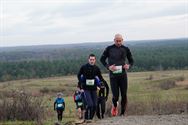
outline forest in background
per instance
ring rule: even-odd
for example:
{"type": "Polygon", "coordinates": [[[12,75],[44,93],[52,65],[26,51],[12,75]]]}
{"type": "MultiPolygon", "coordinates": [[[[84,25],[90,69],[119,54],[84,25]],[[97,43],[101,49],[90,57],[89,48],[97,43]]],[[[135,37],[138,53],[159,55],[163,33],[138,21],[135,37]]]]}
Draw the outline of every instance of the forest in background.
{"type": "MultiPolygon", "coordinates": [[[[111,42],[93,43],[68,44],[64,45],[44,45],[36,46],[14,47],[0,47],[0,81],[5,81],[21,79],[41,78],[77,74],[78,71],[81,65],[85,64],[87,62],[87,58],[90,53],[96,54],[97,58],[97,65],[101,68],[102,72],[108,72],[102,65],[99,61],[101,55],[105,48],[109,45],[113,44],[112,40],[111,42]]],[[[148,71],[165,70],[184,69],[188,69],[188,38],[182,38],[180,39],[153,40],[131,41],[126,41],[125,45],[129,47],[132,53],[135,62],[134,65],[130,71],[134,72],[139,71],[148,71]]]]}

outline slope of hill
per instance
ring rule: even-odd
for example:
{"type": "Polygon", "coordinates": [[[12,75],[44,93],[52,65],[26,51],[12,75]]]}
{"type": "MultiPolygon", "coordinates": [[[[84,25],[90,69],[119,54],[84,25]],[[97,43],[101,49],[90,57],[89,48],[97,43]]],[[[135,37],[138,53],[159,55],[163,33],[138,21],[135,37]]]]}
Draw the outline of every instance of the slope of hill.
{"type": "MultiPolygon", "coordinates": [[[[14,80],[17,79],[40,78],[55,76],[60,76],[65,75],[76,74],[82,64],[86,63],[88,54],[93,52],[97,58],[97,64],[101,68],[102,72],[106,72],[106,70],[99,61],[99,59],[106,46],[110,45],[114,42],[105,42],[103,43],[86,43],[78,44],[56,45],[35,46],[19,47],[10,47],[0,48],[0,81],[14,80]]],[[[159,70],[182,69],[188,69],[188,50],[188,37],[183,39],[179,39],[157,40],[135,41],[127,41],[126,45],[131,49],[135,63],[131,71],[138,71],[159,70]]]]}
{"type": "MultiPolygon", "coordinates": [[[[128,73],[129,80],[128,95],[128,117],[111,117],[111,103],[112,95],[111,91],[110,91],[106,106],[105,120],[100,120],[95,117],[94,123],[91,123],[91,125],[132,125],[187,125],[188,121],[188,83],[188,70],[175,70],[173,71],[166,71],[134,72],[128,73]]],[[[5,121],[0,121],[0,125],[36,125],[35,121],[24,121],[14,120],[20,115],[15,115],[16,112],[12,112],[13,109],[15,109],[15,103],[12,102],[13,99],[20,101],[26,99],[20,96],[19,100],[15,97],[16,93],[24,93],[29,95],[32,97],[37,98],[43,100],[42,106],[45,111],[43,118],[44,125],[53,125],[56,120],[56,111],[53,110],[53,104],[56,97],[56,93],[62,92],[66,103],[66,108],[63,119],[62,124],[63,125],[67,122],[71,125],[77,117],[75,115],[76,110],[74,101],[72,96],[74,92],[77,88],[77,78],[75,74],[71,76],[55,77],[40,79],[19,80],[0,82],[0,102],[4,101],[6,106],[4,106],[4,103],[0,103],[0,119],[3,111],[12,111],[4,113],[3,114],[8,117],[3,117],[5,121]],[[7,119],[11,121],[6,121],[7,119]]],[[[110,84],[108,74],[103,74],[104,79],[110,84]]],[[[21,104],[25,106],[25,102],[21,104]]],[[[19,113],[21,111],[15,110],[19,113]]],[[[32,105],[28,105],[29,108],[32,105]]]]}
{"type": "MultiPolygon", "coordinates": [[[[73,53],[72,58],[74,59],[77,55],[75,54],[79,52],[80,56],[81,55],[89,51],[91,52],[94,51],[98,51],[102,52],[106,46],[113,44],[112,40],[111,42],[106,42],[86,43],[74,44],[54,45],[46,45],[30,46],[10,47],[0,47],[0,61],[14,61],[33,60],[41,60],[41,57],[45,60],[51,59],[56,60],[62,59],[73,53]]],[[[172,47],[173,48],[177,48],[188,47],[188,38],[184,38],[180,39],[175,39],[155,40],[151,40],[131,41],[126,41],[126,46],[128,46],[134,51],[136,51],[136,49],[153,48],[168,48],[172,47]]]]}

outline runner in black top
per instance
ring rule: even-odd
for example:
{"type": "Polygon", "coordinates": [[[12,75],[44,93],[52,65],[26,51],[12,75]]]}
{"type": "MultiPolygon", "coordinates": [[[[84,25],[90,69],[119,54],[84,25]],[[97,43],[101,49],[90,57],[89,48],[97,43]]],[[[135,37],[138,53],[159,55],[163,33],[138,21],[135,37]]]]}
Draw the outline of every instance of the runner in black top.
{"type": "Polygon", "coordinates": [[[118,114],[117,105],[118,107],[119,91],[120,88],[121,96],[121,114],[119,115],[125,115],[125,111],[127,110],[127,75],[126,71],[132,66],[134,61],[133,60],[132,55],[128,47],[122,45],[123,41],[122,35],[120,34],[116,34],[114,40],[115,44],[112,45],[107,47],[103,53],[100,60],[103,65],[109,70],[110,70],[110,80],[111,88],[113,96],[112,103],[113,101],[113,106],[111,111],[112,115],[112,116],[116,116],[118,114]],[[125,64],[127,58],[129,63],[130,64],[125,64]],[[108,59],[108,62],[106,62],[106,59],[108,59]]]}
{"type": "Polygon", "coordinates": [[[86,103],[86,105],[85,120],[92,120],[96,110],[97,102],[97,92],[96,94],[97,86],[101,87],[100,86],[100,81],[98,80],[102,79],[102,77],[100,69],[95,65],[96,59],[95,55],[91,54],[90,53],[88,60],[89,63],[86,64],[82,66],[78,74],[78,81],[79,79],[78,86],[79,88],[84,91],[86,103]]]}

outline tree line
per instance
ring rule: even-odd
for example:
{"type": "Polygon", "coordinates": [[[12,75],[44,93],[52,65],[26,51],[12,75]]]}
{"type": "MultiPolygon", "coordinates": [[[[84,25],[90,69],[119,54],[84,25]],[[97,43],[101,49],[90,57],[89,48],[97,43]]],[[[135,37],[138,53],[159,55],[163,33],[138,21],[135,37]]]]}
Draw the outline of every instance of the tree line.
{"type": "MultiPolygon", "coordinates": [[[[102,72],[108,72],[102,65],[99,61],[101,55],[104,50],[105,46],[103,44],[102,46],[86,47],[88,46],[75,47],[59,49],[52,49],[45,52],[43,51],[29,51],[30,52],[31,55],[27,55],[24,51],[17,51],[17,53],[13,52],[8,52],[9,56],[2,52],[0,54],[0,81],[4,81],[21,79],[40,78],[69,75],[77,74],[78,71],[81,65],[85,64],[87,62],[87,58],[90,53],[94,53],[97,58],[97,65],[101,68],[102,72]],[[36,58],[35,54],[40,57],[42,58],[36,58]],[[33,56],[31,53],[35,53],[33,56]],[[7,59],[11,59],[8,62],[7,59]],[[5,59],[5,57],[10,57],[8,58],[5,59]],[[15,55],[11,57],[10,55],[15,55]],[[22,56],[21,58],[20,53],[22,56]]],[[[188,42],[185,41],[181,42],[182,41],[167,42],[161,41],[163,42],[159,42],[149,43],[150,42],[134,44],[129,45],[130,50],[131,49],[133,57],[135,62],[133,66],[130,71],[146,71],[161,70],[184,69],[188,69],[188,42]]]]}

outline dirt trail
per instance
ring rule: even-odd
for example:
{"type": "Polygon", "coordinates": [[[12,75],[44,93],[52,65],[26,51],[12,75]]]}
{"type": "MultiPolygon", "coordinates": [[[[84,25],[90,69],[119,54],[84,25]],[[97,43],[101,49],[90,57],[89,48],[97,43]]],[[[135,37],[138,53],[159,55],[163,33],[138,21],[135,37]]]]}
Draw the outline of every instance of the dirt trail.
{"type": "Polygon", "coordinates": [[[116,117],[108,118],[101,120],[96,120],[95,122],[87,124],[90,125],[188,125],[188,115],[157,115],[155,116],[136,116],[120,117],[116,117]]]}

